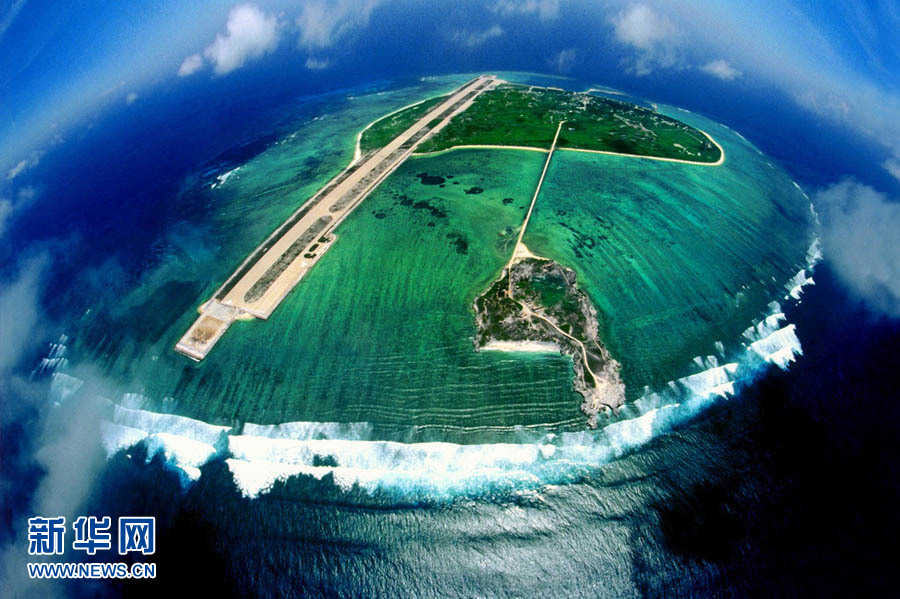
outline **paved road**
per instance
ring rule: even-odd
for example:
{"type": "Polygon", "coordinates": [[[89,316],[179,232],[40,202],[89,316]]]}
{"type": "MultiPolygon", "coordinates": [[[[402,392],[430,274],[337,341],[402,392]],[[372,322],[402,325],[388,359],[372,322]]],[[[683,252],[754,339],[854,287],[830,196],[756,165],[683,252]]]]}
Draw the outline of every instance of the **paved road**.
{"type": "Polygon", "coordinates": [[[255,250],[201,308],[201,315],[176,345],[176,350],[196,360],[204,358],[234,319],[250,317],[267,319],[285,297],[335,241],[334,230],[385,178],[405,161],[422,141],[442,129],[454,116],[467,109],[478,95],[500,82],[492,76],[480,76],[460,88],[385,146],[351,165],[313,196],[255,250]]]}

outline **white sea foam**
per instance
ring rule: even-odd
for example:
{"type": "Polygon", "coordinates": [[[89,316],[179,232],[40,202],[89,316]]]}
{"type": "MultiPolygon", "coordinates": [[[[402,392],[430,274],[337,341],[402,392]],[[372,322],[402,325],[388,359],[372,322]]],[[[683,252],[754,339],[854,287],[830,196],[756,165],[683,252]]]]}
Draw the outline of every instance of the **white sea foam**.
{"type": "MultiPolygon", "coordinates": [[[[719,398],[733,393],[740,366],[736,361],[719,365],[718,356],[708,355],[693,360],[701,371],[673,382],[662,393],[649,393],[630,407],[639,406],[635,414],[608,425],[601,430],[546,436],[531,443],[501,443],[470,445],[450,443],[404,443],[356,438],[352,439],[335,438],[335,423],[290,423],[289,427],[244,426],[244,435],[230,435],[227,464],[241,493],[248,497],[255,497],[271,489],[275,483],[303,474],[322,481],[328,474],[342,490],[357,487],[370,492],[379,489],[437,499],[498,488],[518,490],[571,480],[580,473],[622,456],[690,418],[719,398]],[[328,438],[315,438],[311,431],[327,429],[328,438]],[[249,432],[266,432],[268,437],[254,436],[249,432]],[[296,432],[298,438],[289,438],[290,431],[296,432]]],[[[774,316],[766,322],[777,325],[780,317],[774,316]]]]}
{"type": "Polygon", "coordinates": [[[124,393],[121,398],[119,404],[127,408],[138,410],[144,407],[149,402],[149,398],[139,393],[124,393]]]}
{"type": "MultiPolygon", "coordinates": [[[[697,372],[673,381],[658,391],[647,390],[641,398],[621,408],[618,420],[597,431],[551,434],[530,442],[469,445],[439,442],[405,443],[373,439],[374,429],[370,423],[292,422],[270,425],[246,423],[239,434],[229,435],[230,429],[171,414],[157,414],[140,408],[148,401],[140,395],[123,396],[122,402],[134,407],[117,406],[112,409],[111,421],[102,425],[103,444],[110,454],[136,443],[146,443],[149,457],[161,455],[166,462],[184,473],[185,481],[196,480],[204,463],[223,456],[238,489],[247,497],[256,497],[272,489],[277,482],[301,475],[331,481],[341,489],[382,490],[416,498],[451,499],[459,495],[503,490],[517,492],[567,482],[642,445],[684,423],[714,403],[734,393],[736,385],[749,381],[766,362],[784,368],[803,352],[793,324],[788,324],[779,302],[771,302],[766,317],[743,332],[744,351],[729,356],[724,343],[715,343],[715,354],[694,358],[697,372]]],[[[811,269],[822,256],[817,239],[807,251],[807,267],[786,283],[787,297],[795,301],[804,285],[812,284],[811,269]]],[[[56,383],[60,396],[78,384],[62,377],[56,383]]]]}
{"type": "Polygon", "coordinates": [[[802,355],[802,348],[795,331],[795,325],[791,324],[772,332],[764,337],[750,344],[749,349],[764,359],[784,369],[793,361],[797,355],[802,355]]]}
{"type": "Polygon", "coordinates": [[[147,461],[158,455],[169,465],[179,471],[185,478],[185,482],[197,480],[201,474],[200,467],[224,452],[228,446],[227,434],[229,427],[209,424],[198,420],[171,414],[164,414],[112,404],[108,420],[101,421],[101,441],[108,456],[139,443],[143,443],[147,451],[147,461]]]}
{"type": "Polygon", "coordinates": [[[221,451],[212,445],[190,438],[166,432],[151,432],[140,428],[103,420],[100,424],[101,430],[101,442],[105,450],[110,457],[119,451],[143,442],[146,449],[148,462],[159,454],[169,466],[177,469],[190,481],[196,481],[201,473],[199,468],[218,455],[221,451]]]}
{"type": "Polygon", "coordinates": [[[726,396],[734,393],[734,380],[730,377],[738,371],[738,363],[729,363],[721,366],[714,366],[698,373],[681,378],[678,382],[682,385],[695,397],[726,396]]]}
{"type": "Polygon", "coordinates": [[[311,439],[304,429],[304,439],[254,437],[246,434],[230,436],[228,465],[242,494],[251,498],[270,490],[275,483],[301,474],[321,480],[330,473],[335,484],[345,490],[355,486],[368,491],[383,489],[437,499],[496,488],[511,489],[531,488],[571,480],[580,473],[621,456],[691,417],[718,397],[732,392],[738,363],[719,365],[714,355],[698,359],[698,363],[711,368],[672,383],[669,393],[653,394],[655,399],[645,403],[643,413],[610,424],[601,430],[547,436],[532,443],[501,443],[470,445],[439,442],[408,443],[358,439],[311,439]]]}
{"type": "Polygon", "coordinates": [[[327,473],[324,469],[316,469],[322,473],[309,471],[312,470],[304,465],[290,466],[282,464],[272,464],[233,459],[227,459],[226,463],[233,477],[236,487],[245,497],[252,498],[270,490],[275,483],[302,474],[318,475],[319,479],[327,473]]]}
{"type": "Polygon", "coordinates": [[[798,273],[791,278],[785,286],[788,292],[785,297],[786,300],[789,297],[795,300],[799,300],[803,292],[804,287],[815,284],[814,279],[808,275],[806,269],[801,269],[798,273]]]}
{"type": "Polygon", "coordinates": [[[210,189],[215,189],[222,186],[229,179],[243,167],[239,166],[223,174],[217,176],[216,181],[210,185],[210,189]]]}
{"type": "Polygon", "coordinates": [[[148,436],[147,432],[142,430],[106,421],[101,421],[100,425],[101,437],[101,443],[108,456],[110,457],[119,451],[133,446],[141,441],[148,436]]]}
{"type": "Polygon", "coordinates": [[[161,455],[166,462],[184,472],[191,481],[197,480],[200,475],[200,467],[218,455],[217,449],[208,444],[184,437],[167,433],[156,433],[150,435],[144,440],[147,450],[148,460],[157,455],[161,455]]]}
{"type": "Polygon", "coordinates": [[[42,358],[37,369],[38,373],[52,372],[64,368],[68,365],[68,360],[63,357],[55,357],[53,358],[42,358]]]}
{"type": "Polygon", "coordinates": [[[152,433],[164,433],[224,449],[227,445],[227,434],[231,427],[208,424],[202,421],[172,414],[164,414],[143,410],[126,408],[120,405],[114,405],[111,417],[112,422],[152,433]]]}
{"type": "MultiPolygon", "coordinates": [[[[813,240],[807,251],[806,257],[807,263],[807,268],[811,269],[823,259],[820,239],[816,236],[813,240]]],[[[810,208],[817,222],[818,221],[818,217],[811,203],[810,208]]]]}
{"type": "Polygon", "coordinates": [[[78,391],[84,383],[82,379],[60,372],[56,371],[51,375],[50,392],[51,397],[56,403],[61,403],[78,391]]]}
{"type": "Polygon", "coordinates": [[[229,451],[232,457],[249,461],[260,461],[273,463],[314,465],[334,461],[341,467],[362,470],[389,470],[395,472],[475,472],[487,468],[499,468],[510,469],[533,463],[537,458],[552,456],[556,448],[539,444],[520,444],[502,443],[483,445],[464,445],[442,442],[403,443],[391,441],[322,439],[315,440],[274,439],[241,435],[229,437],[229,451]]]}
{"type": "MultiPolygon", "coordinates": [[[[819,238],[815,237],[806,252],[806,268],[802,269],[790,279],[788,281],[785,286],[787,293],[784,297],[784,300],[790,298],[794,300],[799,300],[806,286],[816,284],[811,274],[814,268],[822,258],[821,244],[819,238]]],[[[810,208],[814,216],[816,215],[811,203],[810,208]]]]}
{"type": "Polygon", "coordinates": [[[333,422],[304,422],[289,422],[273,425],[262,425],[250,423],[245,423],[242,434],[259,437],[299,439],[365,439],[371,437],[372,425],[366,422],[339,423],[333,422]]]}

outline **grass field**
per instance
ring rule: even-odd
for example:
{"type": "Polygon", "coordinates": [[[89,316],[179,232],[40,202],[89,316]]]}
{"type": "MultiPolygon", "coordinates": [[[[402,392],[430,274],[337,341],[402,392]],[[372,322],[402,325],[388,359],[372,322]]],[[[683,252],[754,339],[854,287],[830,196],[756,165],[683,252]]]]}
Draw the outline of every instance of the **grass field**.
{"type": "Polygon", "coordinates": [[[360,148],[363,153],[383,147],[401,133],[410,127],[430,110],[446,99],[446,95],[428,99],[402,110],[384,117],[375,122],[367,129],[363,133],[360,140],[360,148]]]}
{"type": "MultiPolygon", "coordinates": [[[[505,84],[480,95],[469,109],[454,118],[446,128],[417,148],[421,153],[437,151],[460,145],[510,145],[549,148],[559,121],[565,121],[558,143],[559,148],[585,149],[713,163],[721,157],[720,150],[700,131],[674,119],[635,105],[581,93],[511,84],[505,84]]],[[[401,111],[389,119],[395,123],[412,122],[413,116],[401,111]]],[[[387,126],[379,128],[379,135],[388,130],[387,126]]],[[[417,106],[407,110],[422,110],[417,106]]]]}

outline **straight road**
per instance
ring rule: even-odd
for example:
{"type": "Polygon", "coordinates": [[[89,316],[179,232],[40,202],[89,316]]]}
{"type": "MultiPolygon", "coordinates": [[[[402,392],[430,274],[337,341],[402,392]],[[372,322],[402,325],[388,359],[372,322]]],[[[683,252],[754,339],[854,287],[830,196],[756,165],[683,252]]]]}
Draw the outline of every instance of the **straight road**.
{"type": "Polygon", "coordinates": [[[385,178],[405,161],[422,141],[441,130],[453,117],[467,109],[478,95],[498,84],[499,80],[492,76],[480,76],[464,85],[385,146],[351,165],[313,196],[259,246],[252,253],[200,309],[200,316],[176,345],[175,350],[195,360],[203,359],[234,320],[252,317],[266,319],[335,241],[334,230],[385,178]]]}

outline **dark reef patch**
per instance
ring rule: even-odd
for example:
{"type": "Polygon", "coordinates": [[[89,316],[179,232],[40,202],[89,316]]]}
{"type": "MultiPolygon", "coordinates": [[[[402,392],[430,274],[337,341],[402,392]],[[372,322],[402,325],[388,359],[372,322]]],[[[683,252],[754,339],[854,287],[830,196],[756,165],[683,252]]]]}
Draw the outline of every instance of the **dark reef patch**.
{"type": "Polygon", "coordinates": [[[425,210],[429,212],[433,217],[438,218],[447,218],[447,213],[443,210],[437,206],[435,206],[424,200],[416,201],[412,206],[413,208],[419,210],[425,210]]]}
{"type": "MultiPolygon", "coordinates": [[[[447,218],[447,212],[438,205],[434,204],[427,200],[415,200],[405,195],[401,195],[399,198],[399,205],[406,207],[410,207],[416,210],[423,210],[429,212],[432,217],[437,218],[447,218]]],[[[440,198],[432,198],[432,201],[440,201],[440,198]]]]}
{"type": "Polygon", "coordinates": [[[468,250],[468,242],[465,236],[460,233],[456,232],[452,232],[447,234],[447,238],[451,239],[451,243],[455,246],[456,252],[460,254],[467,254],[468,250]]]}
{"type": "Polygon", "coordinates": [[[504,205],[508,205],[510,204],[515,200],[512,198],[507,197],[508,198],[503,198],[502,202],[504,205]]]}
{"type": "Polygon", "coordinates": [[[439,185],[445,183],[445,178],[440,176],[434,175],[430,175],[426,172],[416,174],[416,177],[419,178],[421,184],[426,185],[439,185]]]}
{"type": "Polygon", "coordinates": [[[480,187],[476,186],[473,186],[468,189],[464,190],[467,195],[475,195],[483,193],[484,189],[480,187]]]}

